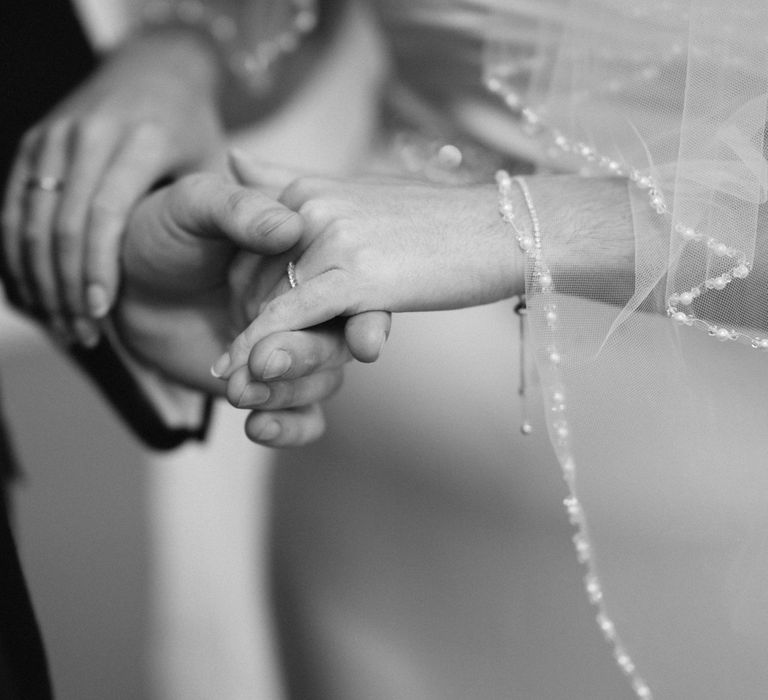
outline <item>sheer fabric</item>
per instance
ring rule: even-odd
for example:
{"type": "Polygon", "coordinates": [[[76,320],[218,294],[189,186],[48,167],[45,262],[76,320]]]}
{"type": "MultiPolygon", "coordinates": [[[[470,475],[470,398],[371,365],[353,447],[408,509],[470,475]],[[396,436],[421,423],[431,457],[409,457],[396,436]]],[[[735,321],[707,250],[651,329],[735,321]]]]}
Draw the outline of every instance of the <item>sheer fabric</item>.
{"type": "Polygon", "coordinates": [[[585,569],[585,587],[606,640],[639,698],[763,698],[768,690],[764,651],[768,646],[768,474],[765,452],[767,311],[766,280],[766,113],[768,102],[768,7],[758,1],[680,0],[643,4],[630,0],[519,0],[496,4],[489,25],[485,67],[488,86],[502,98],[539,149],[546,167],[627,180],[635,238],[634,276],[604,289],[602,298],[587,300],[577,278],[568,274],[568,260],[552,265],[546,232],[563,223],[541,209],[541,264],[529,264],[528,292],[530,316],[552,440],[572,495],[565,501],[576,530],[574,542],[585,569]]]}

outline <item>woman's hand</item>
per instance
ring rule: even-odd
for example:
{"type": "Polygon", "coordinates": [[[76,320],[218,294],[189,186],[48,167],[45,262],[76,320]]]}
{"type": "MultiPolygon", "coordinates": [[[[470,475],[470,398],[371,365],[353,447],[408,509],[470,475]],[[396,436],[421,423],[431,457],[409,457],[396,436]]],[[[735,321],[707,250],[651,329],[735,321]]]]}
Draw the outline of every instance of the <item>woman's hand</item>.
{"type": "Polygon", "coordinates": [[[90,346],[98,340],[98,327],[93,321],[107,315],[117,295],[120,240],[131,208],[156,182],[191,168],[221,149],[222,137],[216,110],[216,62],[205,43],[182,33],[170,32],[138,38],[119,50],[78,90],[24,136],[9,179],[3,214],[3,241],[5,261],[18,301],[58,329],[90,346]]]}
{"type": "Polygon", "coordinates": [[[437,186],[402,180],[368,180],[346,181],[317,178],[292,179],[295,174],[270,166],[257,166],[235,155],[232,162],[241,180],[253,186],[268,188],[286,185],[279,201],[301,215],[305,232],[296,246],[281,257],[264,260],[254,284],[261,290],[257,297],[265,300],[252,324],[233,341],[228,352],[217,361],[213,371],[224,378],[239,376],[239,369],[246,365],[253,347],[273,333],[310,327],[341,317],[369,311],[410,311],[455,308],[487,303],[519,293],[523,286],[521,257],[512,230],[499,219],[496,186],[464,187],[437,186]],[[285,270],[289,260],[295,262],[296,287],[292,289],[285,270]]]}

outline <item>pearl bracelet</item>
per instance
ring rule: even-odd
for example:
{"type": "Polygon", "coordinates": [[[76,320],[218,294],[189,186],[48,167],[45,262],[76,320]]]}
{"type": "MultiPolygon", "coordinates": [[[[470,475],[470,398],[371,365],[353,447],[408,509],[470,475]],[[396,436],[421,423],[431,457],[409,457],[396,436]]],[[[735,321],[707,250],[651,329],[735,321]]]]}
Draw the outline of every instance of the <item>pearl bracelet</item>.
{"type": "Polygon", "coordinates": [[[237,21],[234,17],[219,10],[208,7],[204,0],[149,0],[142,12],[142,24],[149,27],[164,27],[177,26],[195,30],[211,42],[220,55],[227,70],[251,93],[261,94],[269,90],[272,84],[272,71],[277,62],[285,56],[296,51],[300,45],[302,39],[314,29],[317,23],[316,0],[289,0],[292,12],[288,26],[271,37],[261,40],[250,51],[242,48],[245,37],[241,36],[237,21]]]}

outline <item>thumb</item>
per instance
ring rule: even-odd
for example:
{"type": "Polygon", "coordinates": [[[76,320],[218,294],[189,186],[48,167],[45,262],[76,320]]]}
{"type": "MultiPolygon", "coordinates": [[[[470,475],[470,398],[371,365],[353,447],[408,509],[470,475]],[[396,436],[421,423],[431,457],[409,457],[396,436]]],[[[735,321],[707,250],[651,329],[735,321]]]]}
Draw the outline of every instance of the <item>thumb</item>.
{"type": "Polygon", "coordinates": [[[248,153],[238,149],[231,149],[228,154],[229,167],[236,180],[244,185],[275,193],[276,197],[289,184],[306,173],[297,169],[253,159],[248,153]]]}
{"type": "Polygon", "coordinates": [[[370,311],[357,314],[348,318],[345,325],[345,338],[350,351],[355,359],[362,362],[375,362],[380,356],[384,345],[389,335],[391,324],[391,313],[383,311],[370,311]]]}
{"type": "Polygon", "coordinates": [[[303,222],[301,217],[283,205],[258,190],[235,184],[213,175],[200,174],[186,177],[171,186],[166,214],[163,218],[176,233],[176,239],[227,239],[236,246],[260,254],[279,254],[285,252],[297,243],[303,232],[303,222]]]}

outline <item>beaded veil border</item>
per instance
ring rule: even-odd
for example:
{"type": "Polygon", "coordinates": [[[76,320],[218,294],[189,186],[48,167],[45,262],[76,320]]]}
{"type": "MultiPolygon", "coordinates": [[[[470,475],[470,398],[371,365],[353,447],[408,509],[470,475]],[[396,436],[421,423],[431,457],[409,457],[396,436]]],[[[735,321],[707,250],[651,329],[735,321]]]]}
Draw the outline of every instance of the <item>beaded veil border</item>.
{"type": "MultiPolygon", "coordinates": [[[[512,0],[506,8],[494,2],[488,28],[484,77],[486,88],[503,102],[528,136],[542,145],[548,166],[587,177],[608,175],[628,181],[645,194],[646,206],[633,210],[636,240],[635,288],[625,309],[618,309],[606,337],[591,340],[597,362],[608,362],[619,372],[621,357],[598,358],[611,336],[644,344],[635,318],[659,287],[666,288],[662,312],[679,325],[701,330],[716,340],[768,351],[768,314],[759,225],[768,187],[765,143],[768,85],[768,8],[752,0],[736,7],[720,0],[671,0],[652,7],[625,0],[544,0],[536,6],[522,0],[512,0]]],[[[585,408],[570,401],[569,383],[577,374],[573,349],[583,341],[561,326],[568,311],[558,307],[558,295],[568,294],[569,280],[554,279],[545,261],[535,207],[524,180],[514,180],[503,172],[498,175],[501,217],[514,226],[518,243],[529,259],[527,290],[530,314],[536,314],[538,357],[549,431],[569,492],[564,504],[576,532],[573,539],[579,561],[586,566],[585,588],[603,635],[613,647],[614,657],[640,699],[649,700],[657,689],[645,666],[639,670],[617,628],[621,626],[612,619],[613,607],[596,562],[601,558],[578,491],[577,469],[623,468],[607,459],[603,465],[577,463],[575,445],[604,439],[599,433],[583,434],[585,408]],[[530,212],[526,220],[506,204],[512,187],[520,187],[530,212]],[[573,410],[580,412],[579,435],[574,434],[573,410]]],[[[678,408],[703,417],[690,436],[690,455],[697,454],[695,430],[706,430],[708,405],[681,395],[678,408]]],[[[710,464],[699,456],[696,464],[678,463],[682,474],[705,473],[710,464]]],[[[655,389],[649,389],[649,407],[662,419],[665,409],[652,403],[655,389]]],[[[705,398],[714,408],[718,401],[715,380],[705,398]]],[[[652,361],[648,362],[649,387],[653,386],[652,361]]],[[[655,416],[643,416],[649,431],[655,416]]],[[[580,325],[568,317],[568,329],[580,325]]],[[[593,400],[602,400],[596,386],[593,400]]],[[[669,484],[677,484],[674,469],[669,484]]]]}

